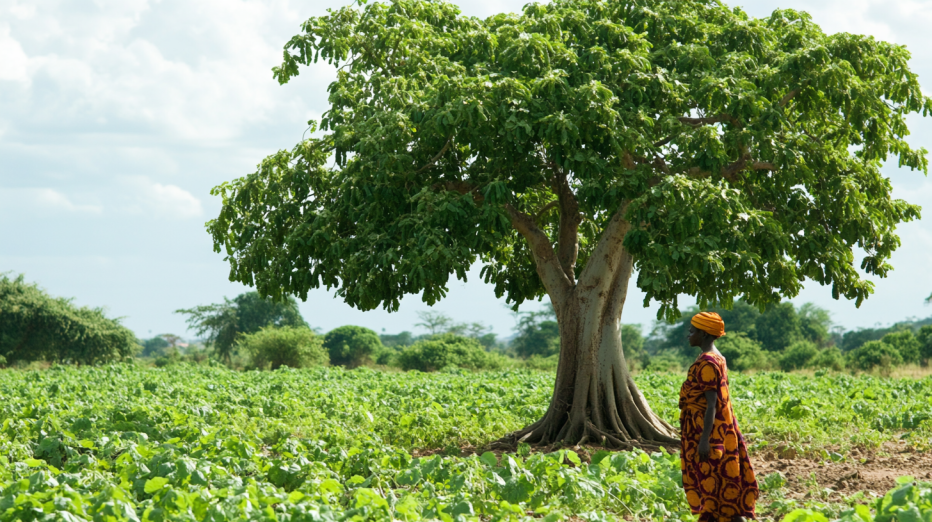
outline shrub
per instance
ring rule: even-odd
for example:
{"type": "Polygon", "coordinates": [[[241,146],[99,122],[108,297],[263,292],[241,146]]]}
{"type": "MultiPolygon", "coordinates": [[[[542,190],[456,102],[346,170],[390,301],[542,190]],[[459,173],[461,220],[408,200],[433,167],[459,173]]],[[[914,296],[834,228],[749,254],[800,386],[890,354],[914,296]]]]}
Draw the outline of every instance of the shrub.
{"type": "Polygon", "coordinates": [[[858,348],[848,353],[848,366],[854,369],[867,371],[877,368],[881,368],[885,369],[902,364],[903,360],[902,356],[894,345],[880,341],[867,341],[858,348]]]}
{"type": "Polygon", "coordinates": [[[76,307],[70,299],[56,298],[50,296],[36,285],[25,283],[23,276],[12,279],[0,273],[0,356],[4,356],[8,364],[22,364],[34,361],[65,362],[84,364],[96,364],[117,361],[132,356],[139,348],[134,334],[116,319],[107,318],[101,308],[76,307]]]}
{"type": "Polygon", "coordinates": [[[817,369],[830,369],[836,371],[842,371],[845,366],[845,361],[843,353],[835,346],[820,350],[816,356],[811,359],[808,366],[817,369]]]}
{"type": "Polygon", "coordinates": [[[498,354],[486,352],[483,347],[477,340],[452,334],[442,334],[416,343],[404,349],[398,356],[401,367],[405,370],[418,370],[427,372],[440,370],[451,366],[473,370],[492,369],[498,369],[505,366],[510,362],[506,358],[498,354]]]}
{"type": "Polygon", "coordinates": [[[555,354],[547,357],[543,357],[538,355],[534,355],[525,360],[524,364],[527,368],[536,370],[547,371],[556,371],[559,361],[559,354],[555,354]]]}
{"type": "Polygon", "coordinates": [[[745,371],[752,369],[767,369],[769,366],[769,360],[759,343],[749,338],[743,332],[733,332],[715,341],[715,346],[726,359],[729,370],[745,371]]]}
{"type": "Polygon", "coordinates": [[[807,341],[797,341],[785,349],[779,360],[779,366],[783,371],[787,371],[805,368],[810,362],[814,358],[818,355],[819,351],[814,343],[807,341]]]}
{"type": "Polygon", "coordinates": [[[237,342],[237,348],[250,355],[253,366],[264,369],[268,368],[275,370],[282,366],[297,368],[326,364],[328,358],[321,339],[311,330],[305,327],[294,327],[287,326],[262,328],[257,332],[240,336],[237,342]]]}
{"type": "Polygon", "coordinates": [[[891,346],[899,353],[902,358],[904,363],[918,364],[920,361],[920,343],[916,338],[911,330],[902,330],[885,335],[880,341],[891,346]]]}
{"type": "Polygon", "coordinates": [[[932,325],[927,325],[920,328],[916,335],[917,340],[920,345],[919,352],[920,350],[920,360],[924,365],[928,365],[932,360],[932,325]]]}
{"type": "Polygon", "coordinates": [[[683,372],[683,365],[681,359],[675,355],[670,353],[664,353],[651,357],[648,361],[643,371],[654,372],[683,372]]]}
{"type": "Polygon", "coordinates": [[[352,368],[371,363],[374,355],[381,350],[383,346],[378,335],[372,330],[358,326],[347,325],[335,329],[327,333],[322,344],[329,354],[331,364],[352,368]]]}

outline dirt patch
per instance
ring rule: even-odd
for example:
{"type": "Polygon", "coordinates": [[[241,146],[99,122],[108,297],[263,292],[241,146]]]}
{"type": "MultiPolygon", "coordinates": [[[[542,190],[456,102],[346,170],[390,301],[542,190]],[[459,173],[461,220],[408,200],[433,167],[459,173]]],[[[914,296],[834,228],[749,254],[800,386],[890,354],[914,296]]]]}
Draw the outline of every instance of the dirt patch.
{"type": "Polygon", "coordinates": [[[855,449],[841,462],[822,461],[805,458],[781,458],[775,453],[752,455],[752,462],[759,479],[771,473],[780,471],[787,479],[788,498],[804,498],[828,487],[833,491],[826,500],[836,497],[841,498],[858,491],[872,492],[877,495],[882,495],[896,486],[896,478],[903,476],[911,476],[918,480],[932,480],[932,452],[918,452],[907,446],[888,442],[878,449],[855,449]]]}

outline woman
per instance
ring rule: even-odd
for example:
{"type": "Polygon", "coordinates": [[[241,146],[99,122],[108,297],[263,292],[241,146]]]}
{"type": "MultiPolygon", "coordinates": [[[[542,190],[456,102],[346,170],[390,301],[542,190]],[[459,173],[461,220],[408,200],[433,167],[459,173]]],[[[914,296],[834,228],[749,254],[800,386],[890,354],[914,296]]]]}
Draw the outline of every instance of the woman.
{"type": "Polygon", "coordinates": [[[702,352],[690,368],[680,392],[681,462],[684,489],[692,512],[700,515],[699,522],[740,522],[747,518],[755,519],[755,505],[759,494],[758,485],[731,405],[728,384],[726,361],[714,346],[714,341],[725,334],[723,322],[719,314],[704,312],[692,317],[688,340],[691,346],[700,348],[702,352]]]}

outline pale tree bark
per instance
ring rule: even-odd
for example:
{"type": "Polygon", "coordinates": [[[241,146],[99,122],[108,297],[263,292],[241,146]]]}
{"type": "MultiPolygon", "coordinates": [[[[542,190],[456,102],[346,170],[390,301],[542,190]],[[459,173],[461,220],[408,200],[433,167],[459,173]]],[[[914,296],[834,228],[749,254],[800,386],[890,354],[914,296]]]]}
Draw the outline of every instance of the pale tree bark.
{"type": "Polygon", "coordinates": [[[513,225],[528,241],[540,276],[554,306],[560,328],[561,346],[554,390],[548,410],[541,419],[501,440],[505,444],[524,442],[537,445],[573,445],[586,443],[616,448],[640,447],[646,449],[678,445],[677,430],[653,412],[629,372],[622,349],[620,321],[633,268],[633,260],[622,244],[631,225],[624,219],[625,207],[621,207],[612,218],[576,282],[573,276],[578,248],[577,229],[580,222],[574,196],[568,186],[560,196],[560,212],[574,212],[573,216],[561,216],[558,246],[560,253],[555,253],[547,236],[529,216],[507,206],[513,225]]]}

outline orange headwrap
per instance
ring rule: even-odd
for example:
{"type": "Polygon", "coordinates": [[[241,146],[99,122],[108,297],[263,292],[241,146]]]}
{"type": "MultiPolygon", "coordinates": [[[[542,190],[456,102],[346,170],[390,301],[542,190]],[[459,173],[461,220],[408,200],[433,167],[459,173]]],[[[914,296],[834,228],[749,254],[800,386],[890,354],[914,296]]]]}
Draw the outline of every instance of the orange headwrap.
{"type": "Polygon", "coordinates": [[[719,314],[712,312],[702,312],[695,315],[691,320],[691,324],[697,328],[710,334],[717,337],[725,336],[724,323],[719,314]]]}

